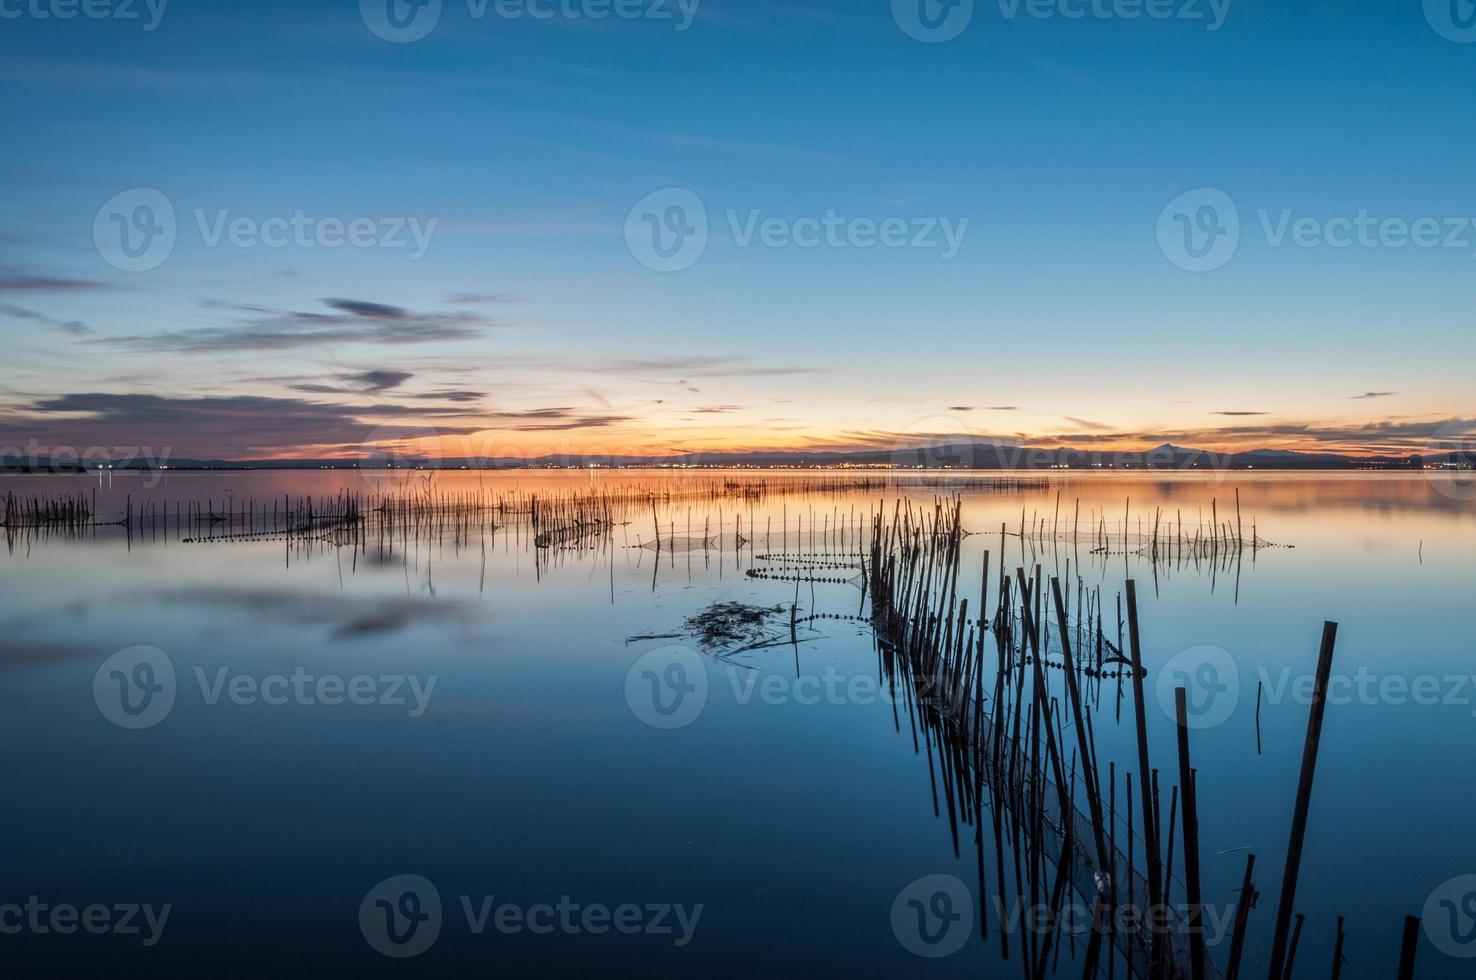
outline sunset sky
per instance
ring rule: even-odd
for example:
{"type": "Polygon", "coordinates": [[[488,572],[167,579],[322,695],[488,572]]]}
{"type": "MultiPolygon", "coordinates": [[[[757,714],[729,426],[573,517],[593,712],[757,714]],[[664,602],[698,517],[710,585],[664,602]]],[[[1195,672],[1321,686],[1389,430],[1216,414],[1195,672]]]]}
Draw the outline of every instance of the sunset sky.
{"type": "Polygon", "coordinates": [[[1032,16],[1012,2],[979,2],[956,39],[929,44],[908,35],[887,0],[700,0],[631,18],[565,17],[591,3],[546,0],[547,19],[447,0],[427,37],[401,43],[376,36],[371,0],[169,1],[152,29],[144,0],[141,20],[37,17],[51,0],[5,0],[0,25],[0,75],[7,95],[0,218],[0,447],[147,447],[193,458],[347,455],[407,440],[454,455],[892,446],[963,433],[1043,444],[1413,451],[1476,416],[1472,380],[1476,241],[1472,107],[1476,46],[1444,36],[1417,0],[1298,4],[1234,0],[1215,31],[1204,19],[1032,16]],[[638,202],[671,187],[700,199],[710,228],[704,251],[683,269],[659,272],[627,230],[643,226],[638,202]],[[1227,194],[1239,219],[1239,244],[1218,268],[1192,272],[1161,241],[1181,194],[1196,222],[1205,187],[1227,194]],[[159,229],[161,198],[174,213],[172,250],[154,267],[132,272],[110,229],[159,229]],[[829,215],[847,229],[848,245],[796,243],[829,215]],[[907,245],[859,244],[889,218],[905,222],[907,245]],[[1363,215],[1379,230],[1339,248],[1339,228],[1363,215]],[[359,221],[367,244],[333,244],[332,225],[359,221]],[[1441,244],[1410,244],[1398,228],[1426,220],[1441,244]],[[1312,218],[1300,245],[1287,228],[1312,218]]]}

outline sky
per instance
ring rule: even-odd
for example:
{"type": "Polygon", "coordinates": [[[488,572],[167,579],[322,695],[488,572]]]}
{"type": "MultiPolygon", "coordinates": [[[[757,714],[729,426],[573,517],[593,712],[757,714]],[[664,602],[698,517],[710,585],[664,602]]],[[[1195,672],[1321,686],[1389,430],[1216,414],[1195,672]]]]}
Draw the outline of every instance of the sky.
{"type": "Polygon", "coordinates": [[[1337,4],[1228,0],[562,0],[166,0],[0,0],[0,69],[7,150],[0,158],[0,450],[131,449],[178,458],[354,457],[388,445],[450,455],[639,454],[785,448],[885,448],[962,435],[1043,445],[1419,451],[1472,433],[1476,220],[1471,92],[1476,75],[1476,13],[1466,0],[1346,0],[1337,4]]]}

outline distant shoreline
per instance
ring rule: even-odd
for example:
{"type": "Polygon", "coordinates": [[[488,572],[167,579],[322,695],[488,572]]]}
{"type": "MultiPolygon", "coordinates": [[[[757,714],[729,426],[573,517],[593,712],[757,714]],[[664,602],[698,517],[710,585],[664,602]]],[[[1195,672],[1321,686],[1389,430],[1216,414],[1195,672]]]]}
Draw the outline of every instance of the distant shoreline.
{"type": "Polygon", "coordinates": [[[367,447],[355,455],[324,458],[208,459],[176,455],[171,448],[129,447],[80,451],[73,448],[39,447],[0,449],[0,472],[93,472],[99,470],[382,470],[433,471],[584,470],[588,469],[698,471],[704,470],[906,472],[1049,472],[1278,470],[1285,471],[1350,470],[1382,471],[1469,470],[1476,466],[1476,451],[1459,441],[1439,440],[1408,454],[1356,454],[1294,451],[1262,448],[1229,452],[1165,444],[1143,450],[1080,449],[1068,446],[1041,447],[960,440],[916,446],[853,450],[771,450],[673,453],[657,456],[568,452],[532,456],[451,456],[434,458],[367,447]]]}
{"type": "Polygon", "coordinates": [[[1246,464],[1175,466],[1090,466],[994,467],[938,466],[784,465],[722,464],[700,465],[642,464],[594,464],[586,463],[505,465],[422,464],[393,466],[357,465],[286,461],[282,462],[148,465],[122,464],[98,466],[0,466],[0,475],[83,475],[142,472],[315,472],[585,472],[589,471],[687,473],[744,471],[782,473],[816,472],[879,475],[1007,473],[1051,474],[1138,473],[1185,473],[1260,472],[1293,473],[1350,472],[1417,473],[1473,473],[1473,466],[1407,462],[1366,464],[1338,463],[1283,465],[1246,464]]]}

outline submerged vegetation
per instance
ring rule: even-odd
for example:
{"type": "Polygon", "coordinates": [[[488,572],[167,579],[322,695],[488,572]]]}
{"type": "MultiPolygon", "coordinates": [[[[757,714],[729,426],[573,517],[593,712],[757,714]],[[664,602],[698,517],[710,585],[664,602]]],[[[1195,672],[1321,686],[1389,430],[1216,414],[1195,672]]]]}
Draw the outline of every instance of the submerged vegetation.
{"type": "Polygon", "coordinates": [[[774,638],[766,632],[767,620],[783,612],[781,606],[763,607],[728,601],[713,604],[703,611],[686,619],[683,624],[683,631],[707,647],[724,647],[774,638]]]}
{"type": "Polygon", "coordinates": [[[685,619],[678,633],[636,635],[627,639],[627,643],[647,640],[684,638],[694,640],[705,649],[739,652],[765,645],[777,639],[778,635],[768,632],[769,620],[784,613],[784,606],[759,606],[733,601],[720,601],[711,604],[702,611],[685,619]]]}

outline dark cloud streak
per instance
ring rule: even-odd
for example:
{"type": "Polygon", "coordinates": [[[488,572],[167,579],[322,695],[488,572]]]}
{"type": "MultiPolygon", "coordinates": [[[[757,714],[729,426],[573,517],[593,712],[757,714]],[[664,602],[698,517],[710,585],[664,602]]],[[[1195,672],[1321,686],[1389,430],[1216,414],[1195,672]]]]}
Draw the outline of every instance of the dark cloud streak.
{"type": "Polygon", "coordinates": [[[419,314],[397,307],[357,300],[332,299],[325,302],[337,312],[330,314],[270,309],[252,306],[227,307],[252,316],[225,326],[199,327],[142,335],[102,338],[89,343],[139,352],[215,353],[259,350],[279,350],[323,344],[348,343],[383,345],[403,345],[468,340],[481,336],[491,320],[469,313],[437,313],[419,314]]]}
{"type": "Polygon", "coordinates": [[[0,274],[0,293],[9,292],[75,292],[105,290],[115,288],[107,284],[95,281],[56,277],[18,274],[0,274]]]}

